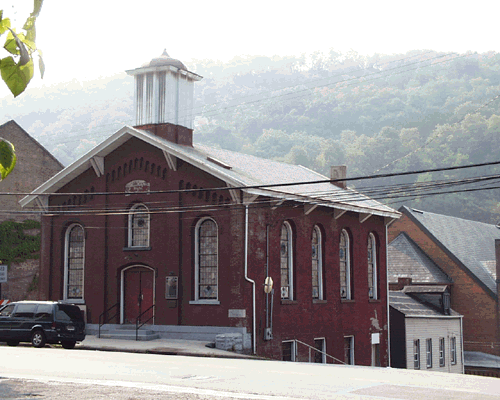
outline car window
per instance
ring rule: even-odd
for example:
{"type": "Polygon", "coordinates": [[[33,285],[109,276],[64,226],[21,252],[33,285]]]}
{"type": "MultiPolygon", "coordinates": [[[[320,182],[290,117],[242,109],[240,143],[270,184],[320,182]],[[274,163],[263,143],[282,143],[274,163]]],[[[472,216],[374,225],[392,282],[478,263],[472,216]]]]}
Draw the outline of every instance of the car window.
{"type": "Polygon", "coordinates": [[[52,319],[52,310],[53,306],[50,304],[41,304],[40,306],[39,304],[35,315],[35,319],[39,321],[51,321],[52,319]]]}
{"type": "Polygon", "coordinates": [[[32,318],[37,307],[37,305],[35,304],[18,304],[14,314],[12,315],[15,317],[28,318],[32,318]]]}
{"type": "Polygon", "coordinates": [[[15,305],[13,304],[9,305],[8,305],[1,310],[0,312],[0,316],[10,316],[12,313],[14,309],[15,305]]]}
{"type": "Polygon", "coordinates": [[[71,305],[59,304],[58,306],[58,310],[56,313],[56,319],[60,321],[70,321],[74,320],[79,321],[83,321],[83,318],[81,310],[76,306],[71,305]]]}

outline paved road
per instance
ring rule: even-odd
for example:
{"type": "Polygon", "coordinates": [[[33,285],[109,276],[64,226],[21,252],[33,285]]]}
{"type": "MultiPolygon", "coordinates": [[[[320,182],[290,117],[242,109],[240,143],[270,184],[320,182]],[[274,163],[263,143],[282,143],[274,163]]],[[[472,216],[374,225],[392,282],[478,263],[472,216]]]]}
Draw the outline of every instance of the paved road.
{"type": "Polygon", "coordinates": [[[400,399],[408,400],[451,399],[500,399],[500,379],[451,374],[377,368],[278,362],[274,361],[224,359],[75,350],[67,350],[52,348],[36,349],[28,347],[0,347],[0,358],[2,367],[0,384],[6,391],[22,389],[29,392],[31,385],[41,398],[96,399],[100,398],[141,399],[157,398],[188,399],[215,398],[255,399],[400,399]],[[41,397],[40,390],[48,389],[52,397],[41,397]],[[22,379],[12,381],[4,378],[22,379]]]}

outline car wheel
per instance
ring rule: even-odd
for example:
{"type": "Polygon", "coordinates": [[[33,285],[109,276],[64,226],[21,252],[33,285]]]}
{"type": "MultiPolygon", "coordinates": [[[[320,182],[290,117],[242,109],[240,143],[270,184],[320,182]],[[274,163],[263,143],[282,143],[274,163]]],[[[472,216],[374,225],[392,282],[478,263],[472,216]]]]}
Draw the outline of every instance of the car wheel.
{"type": "Polygon", "coordinates": [[[61,344],[64,349],[73,349],[75,347],[76,343],[75,341],[65,341],[61,343],[61,344]]]}
{"type": "Polygon", "coordinates": [[[40,330],[35,330],[32,334],[31,341],[32,345],[37,348],[41,348],[45,346],[46,341],[44,333],[40,330]]]}
{"type": "Polygon", "coordinates": [[[15,346],[19,345],[19,341],[7,341],[7,345],[10,346],[15,346]]]}

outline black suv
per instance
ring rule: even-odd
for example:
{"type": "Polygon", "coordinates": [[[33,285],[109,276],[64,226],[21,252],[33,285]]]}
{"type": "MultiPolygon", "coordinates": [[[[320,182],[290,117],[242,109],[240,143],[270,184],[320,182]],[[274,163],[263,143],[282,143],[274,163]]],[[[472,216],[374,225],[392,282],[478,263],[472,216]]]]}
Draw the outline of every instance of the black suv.
{"type": "Polygon", "coordinates": [[[52,344],[61,343],[64,348],[69,349],[74,348],[77,341],[83,341],[85,338],[85,324],[82,312],[78,306],[57,302],[31,301],[21,301],[8,304],[0,309],[0,341],[5,341],[8,345],[15,346],[22,342],[31,342],[34,347],[44,347],[46,343],[52,344]]]}

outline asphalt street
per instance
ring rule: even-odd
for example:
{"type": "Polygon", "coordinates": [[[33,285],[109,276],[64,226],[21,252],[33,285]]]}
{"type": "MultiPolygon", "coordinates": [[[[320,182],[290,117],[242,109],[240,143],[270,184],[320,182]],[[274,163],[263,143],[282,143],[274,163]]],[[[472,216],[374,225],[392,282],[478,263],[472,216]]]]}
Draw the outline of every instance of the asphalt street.
{"type": "Polygon", "coordinates": [[[139,399],[158,398],[194,399],[207,398],[263,399],[400,399],[404,400],[455,399],[500,399],[500,379],[456,374],[351,366],[297,363],[257,360],[209,358],[80,350],[67,350],[55,348],[36,349],[28,347],[11,348],[2,346],[0,352],[2,363],[0,387],[13,393],[17,390],[20,396],[28,395],[32,384],[33,393],[40,398],[96,399],[101,398],[139,399]],[[42,391],[51,388],[46,398],[42,391]]]}

